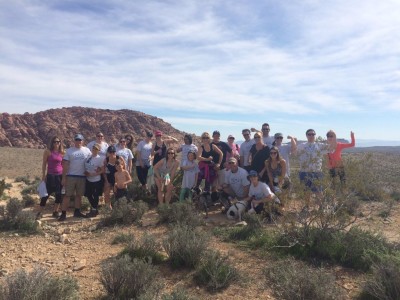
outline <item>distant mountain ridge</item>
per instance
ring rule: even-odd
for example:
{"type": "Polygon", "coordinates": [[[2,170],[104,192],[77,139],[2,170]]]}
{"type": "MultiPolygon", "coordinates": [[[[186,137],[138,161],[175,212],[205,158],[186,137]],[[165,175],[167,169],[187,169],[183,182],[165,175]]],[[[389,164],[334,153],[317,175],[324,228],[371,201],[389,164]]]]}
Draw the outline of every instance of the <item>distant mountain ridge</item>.
{"type": "Polygon", "coordinates": [[[72,142],[75,134],[80,132],[84,136],[87,142],[94,139],[96,132],[100,131],[104,133],[106,141],[109,143],[112,138],[115,142],[121,135],[132,134],[135,139],[143,137],[146,131],[160,130],[165,134],[175,137],[182,141],[185,132],[177,130],[168,123],[161,119],[141,112],[126,109],[118,110],[114,110],[78,107],[68,107],[64,108],[51,109],[33,114],[28,113],[22,114],[12,114],[4,113],[0,114],[0,146],[31,148],[44,148],[48,142],[50,138],[56,135],[62,139],[67,147],[72,142]]]}

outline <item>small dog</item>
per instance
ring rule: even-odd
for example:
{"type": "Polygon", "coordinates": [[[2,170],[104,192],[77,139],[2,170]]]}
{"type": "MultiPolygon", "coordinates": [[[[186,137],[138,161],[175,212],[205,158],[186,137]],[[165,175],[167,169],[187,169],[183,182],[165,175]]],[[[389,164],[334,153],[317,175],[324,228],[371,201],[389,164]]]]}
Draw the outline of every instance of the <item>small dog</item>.
{"type": "Polygon", "coordinates": [[[241,200],[231,205],[227,212],[227,218],[230,219],[234,219],[238,218],[240,222],[241,220],[242,222],[242,215],[245,211],[247,207],[247,201],[243,200],[241,200]]]}

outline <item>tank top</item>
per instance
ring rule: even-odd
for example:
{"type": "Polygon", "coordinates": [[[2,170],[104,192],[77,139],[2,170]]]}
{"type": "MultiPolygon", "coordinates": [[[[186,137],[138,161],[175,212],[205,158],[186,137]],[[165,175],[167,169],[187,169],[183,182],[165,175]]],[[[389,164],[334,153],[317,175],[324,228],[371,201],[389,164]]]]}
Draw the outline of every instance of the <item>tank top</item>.
{"type": "Polygon", "coordinates": [[[279,179],[278,179],[282,174],[282,167],[280,162],[278,162],[277,166],[274,170],[272,167],[271,162],[269,162],[269,166],[268,166],[272,174],[273,182],[274,185],[277,185],[279,181],[279,179]]]}
{"type": "MultiPolygon", "coordinates": [[[[212,156],[214,160],[216,156],[213,149],[211,145],[210,146],[210,151],[207,152],[202,144],[201,148],[202,146],[202,157],[205,158],[210,158],[208,157],[212,156]]],[[[204,163],[206,163],[210,164],[212,162],[208,161],[204,161],[204,163]]]]}
{"type": "Polygon", "coordinates": [[[165,144],[164,141],[161,147],[160,147],[156,144],[154,148],[155,153],[153,161],[153,165],[154,165],[162,159],[165,158],[166,151],[167,149],[165,144]],[[158,154],[157,150],[161,149],[161,154],[158,154]]]}
{"type": "MultiPolygon", "coordinates": [[[[109,175],[114,175],[116,171],[116,167],[115,164],[111,164],[109,161],[109,157],[108,158],[107,156],[106,161],[107,162],[105,172],[107,175],[111,174],[109,175]]],[[[116,156],[116,160],[120,159],[119,158],[119,156],[116,156]]]]}
{"type": "Polygon", "coordinates": [[[62,161],[63,155],[59,152],[55,151],[51,151],[51,153],[48,157],[47,162],[47,172],[48,174],[57,175],[61,175],[63,170],[62,165],[62,161]]]}

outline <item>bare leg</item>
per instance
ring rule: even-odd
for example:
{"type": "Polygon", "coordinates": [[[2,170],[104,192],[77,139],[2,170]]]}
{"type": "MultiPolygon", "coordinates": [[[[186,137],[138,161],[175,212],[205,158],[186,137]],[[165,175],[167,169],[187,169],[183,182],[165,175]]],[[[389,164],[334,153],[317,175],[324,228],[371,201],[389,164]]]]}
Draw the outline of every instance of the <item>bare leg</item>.
{"type": "Polygon", "coordinates": [[[170,203],[172,195],[172,192],[174,188],[173,184],[172,183],[170,184],[166,187],[165,201],[167,204],[170,203]]]}

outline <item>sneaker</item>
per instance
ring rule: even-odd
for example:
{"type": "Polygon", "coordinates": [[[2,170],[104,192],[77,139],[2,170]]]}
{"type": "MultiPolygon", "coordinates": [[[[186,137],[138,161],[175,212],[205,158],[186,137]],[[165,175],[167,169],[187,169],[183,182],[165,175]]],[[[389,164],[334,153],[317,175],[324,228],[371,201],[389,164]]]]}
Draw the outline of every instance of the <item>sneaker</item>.
{"type": "Polygon", "coordinates": [[[52,217],[57,218],[61,217],[60,216],[60,213],[55,211],[52,213],[52,217]]]}
{"type": "Polygon", "coordinates": [[[36,216],[36,220],[40,220],[42,217],[42,213],[40,212],[38,212],[36,216]]]}
{"type": "Polygon", "coordinates": [[[90,212],[86,214],[87,219],[88,218],[92,218],[97,216],[98,215],[98,211],[96,210],[91,210],[90,212]]]}
{"type": "Polygon", "coordinates": [[[61,214],[59,218],[58,217],[58,221],[65,221],[66,219],[66,214],[61,214]]]}
{"type": "Polygon", "coordinates": [[[86,218],[88,217],[84,214],[83,214],[79,211],[75,211],[73,216],[76,218],[86,218]]]}

